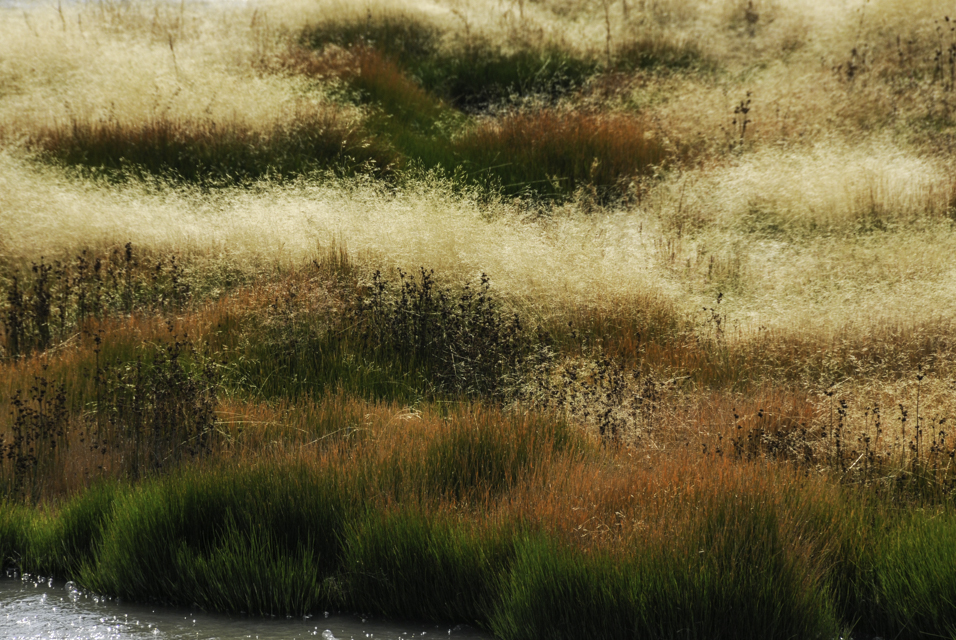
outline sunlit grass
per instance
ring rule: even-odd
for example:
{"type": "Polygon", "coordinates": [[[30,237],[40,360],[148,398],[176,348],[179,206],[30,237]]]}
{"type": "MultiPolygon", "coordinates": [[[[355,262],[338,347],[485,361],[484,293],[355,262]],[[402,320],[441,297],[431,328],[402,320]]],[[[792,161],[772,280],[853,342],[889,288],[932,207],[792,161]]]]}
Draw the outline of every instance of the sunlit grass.
{"type": "Polygon", "coordinates": [[[255,7],[105,3],[0,12],[0,495],[0,562],[130,598],[274,615],[341,609],[476,624],[503,637],[800,637],[953,635],[952,500],[956,493],[953,317],[956,306],[953,17],[943,1],[863,3],[534,2],[404,3],[379,0],[367,4],[267,2],[255,7]]]}

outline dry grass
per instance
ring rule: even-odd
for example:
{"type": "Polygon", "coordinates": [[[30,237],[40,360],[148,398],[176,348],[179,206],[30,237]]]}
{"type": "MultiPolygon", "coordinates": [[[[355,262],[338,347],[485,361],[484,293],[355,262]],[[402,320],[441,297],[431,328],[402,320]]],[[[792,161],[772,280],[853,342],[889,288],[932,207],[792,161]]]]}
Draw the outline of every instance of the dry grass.
{"type": "MultiPolygon", "coordinates": [[[[354,609],[485,620],[515,637],[570,634],[582,602],[594,604],[580,638],[621,612],[652,612],[655,631],[699,616],[705,637],[745,633],[724,615],[740,603],[757,637],[771,628],[831,630],[859,619],[874,634],[952,632],[945,579],[910,588],[954,558],[946,508],[956,491],[954,310],[956,306],[956,115],[951,7],[940,0],[850,2],[743,0],[548,1],[262,2],[254,7],[139,1],[0,11],[0,333],[8,351],[15,312],[37,321],[28,338],[0,357],[0,454],[25,426],[57,434],[42,464],[21,464],[25,485],[0,485],[12,497],[67,506],[67,516],[98,531],[113,500],[158,509],[183,486],[203,500],[233,500],[265,535],[288,541],[290,531],[321,531],[331,551],[319,559],[347,569],[321,585],[310,551],[298,557],[319,599],[349,598],[354,609]],[[205,450],[134,467],[141,438],[90,447],[99,426],[137,422],[118,389],[173,342],[187,376],[152,373],[154,388],[191,401],[182,420],[210,427],[205,450]],[[114,302],[93,313],[66,311],[75,273],[65,268],[57,294],[24,303],[9,291],[15,276],[26,290],[35,263],[73,260],[80,251],[117,256],[130,245],[158,275],[176,257],[183,296],[133,304],[131,260],[113,270],[114,302]],[[243,155],[299,153],[304,132],[394,169],[386,179],[357,165],[349,175],[282,167],[274,157],[241,180],[182,182],[184,155],[192,173],[241,174],[243,155]],[[438,383],[427,367],[445,356],[452,378],[488,356],[496,378],[484,387],[438,383]],[[486,305],[467,320],[464,287],[487,276],[486,305]],[[459,101],[464,55],[487,55],[468,78],[475,91],[459,101]],[[127,482],[152,474],[163,477],[128,488],[119,483],[67,500],[102,477],[127,482]],[[424,340],[437,327],[460,329],[471,342],[424,340]],[[434,268],[433,288],[400,285],[400,273],[425,275],[434,268]],[[513,359],[500,358],[503,326],[521,346],[513,359]],[[101,180],[91,166],[126,171],[123,181],[101,180]],[[408,337],[443,353],[409,355],[408,337]],[[493,190],[468,172],[495,177],[506,190],[493,190]],[[466,607],[449,606],[444,592],[465,593],[466,607]],[[250,503],[250,485],[272,499],[250,503]],[[188,392],[209,370],[205,393],[188,392]],[[536,183],[561,196],[548,201],[536,183]]],[[[158,548],[187,549],[203,571],[206,558],[128,509],[109,510],[112,542],[85,574],[119,593],[136,575],[180,577],[174,561],[152,565],[158,548]]],[[[223,532],[209,552],[248,561],[251,540],[198,509],[195,529],[223,532]]],[[[198,572],[192,594],[229,609],[230,577],[209,590],[198,572]]],[[[286,571],[287,608],[303,607],[299,574],[286,571]]],[[[11,510],[0,536],[26,529],[29,517],[11,510]]],[[[58,554],[27,561],[70,571],[58,554]]],[[[89,534],[73,560],[92,557],[89,534]]]]}
{"type": "Polygon", "coordinates": [[[952,375],[951,310],[956,307],[952,90],[947,84],[948,59],[933,56],[949,44],[944,2],[781,3],[725,1],[706,5],[678,0],[609,5],[609,14],[584,3],[558,0],[544,3],[372,3],[372,15],[412,16],[438,29],[437,51],[449,52],[479,41],[509,51],[556,45],[583,59],[612,58],[645,41],[679,48],[696,42],[705,68],[634,69],[597,74],[583,90],[566,94],[548,110],[513,102],[512,109],[487,115],[450,140],[463,158],[481,155],[481,166],[499,166],[503,184],[528,184],[564,171],[578,197],[551,204],[496,196],[432,175],[414,175],[385,186],[367,177],[260,184],[211,192],[155,178],[112,186],[44,165],[23,149],[26,141],[63,148],[77,135],[130,143],[160,134],[214,147],[223,131],[245,141],[268,139],[309,117],[334,119],[339,136],[361,146],[360,127],[383,132],[401,116],[426,133],[449,107],[406,74],[396,60],[366,47],[303,54],[300,37],[306,27],[367,19],[351,5],[263,4],[258,10],[134,3],[81,6],[0,14],[0,252],[6,265],[130,241],[153,250],[187,252],[250,274],[300,268],[330,247],[344,247],[358,263],[413,272],[425,265],[450,282],[467,282],[486,272],[497,295],[565,346],[571,359],[602,353],[664,380],[687,377],[692,383],[655,430],[654,440],[689,430],[677,415],[692,415],[702,433],[732,435],[706,425],[730,423],[726,399],[715,409],[709,393],[753,392],[745,415],[784,414],[820,426],[820,410],[809,416],[806,399],[835,383],[869,389],[911,378],[921,363],[941,382],[952,375]],[[588,189],[630,183],[627,198],[607,203],[588,189]],[[664,159],[663,149],[674,149],[675,168],[643,176],[664,159]],[[795,400],[760,400],[766,385],[795,400]],[[586,348],[567,337],[573,331],[589,340],[586,348]],[[518,175],[517,167],[538,166],[538,174],[518,175]],[[734,114],[750,93],[749,112],[734,114]]]}

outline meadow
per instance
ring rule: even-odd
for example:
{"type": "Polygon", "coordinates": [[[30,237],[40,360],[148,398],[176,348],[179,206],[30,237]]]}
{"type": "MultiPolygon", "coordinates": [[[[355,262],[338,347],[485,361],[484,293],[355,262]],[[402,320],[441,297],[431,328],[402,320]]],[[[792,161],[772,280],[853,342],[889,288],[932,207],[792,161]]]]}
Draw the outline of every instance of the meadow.
{"type": "Polygon", "coordinates": [[[19,572],[71,579],[84,589],[132,600],[272,616],[335,610],[477,625],[501,638],[956,638],[956,16],[947,2],[887,0],[501,0],[182,2],[97,0],[0,9],[0,564],[19,572]]]}

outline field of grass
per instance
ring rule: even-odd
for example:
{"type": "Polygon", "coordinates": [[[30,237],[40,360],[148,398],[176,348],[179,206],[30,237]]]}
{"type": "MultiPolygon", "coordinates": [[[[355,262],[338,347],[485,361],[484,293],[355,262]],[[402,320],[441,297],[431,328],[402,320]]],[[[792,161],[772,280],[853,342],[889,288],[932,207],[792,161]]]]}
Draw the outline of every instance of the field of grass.
{"type": "Polygon", "coordinates": [[[956,637],[956,69],[956,15],[945,1],[579,0],[263,1],[245,4],[101,1],[0,11],[0,563],[129,599],[276,616],[331,609],[476,625],[502,638],[719,638],[956,637]]]}

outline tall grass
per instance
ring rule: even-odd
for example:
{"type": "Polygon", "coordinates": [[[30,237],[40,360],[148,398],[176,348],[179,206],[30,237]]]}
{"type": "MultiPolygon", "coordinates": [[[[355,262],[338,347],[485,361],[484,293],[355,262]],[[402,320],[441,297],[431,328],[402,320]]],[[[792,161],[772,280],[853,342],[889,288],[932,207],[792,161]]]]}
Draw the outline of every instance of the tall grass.
{"type": "Polygon", "coordinates": [[[281,473],[265,468],[250,473],[188,474],[178,486],[157,483],[119,500],[114,507],[115,516],[104,530],[95,565],[84,565],[78,577],[91,588],[135,599],[182,603],[197,602],[208,607],[238,609],[258,614],[303,613],[327,605],[328,594],[322,585],[324,573],[335,565],[346,496],[334,487],[335,477],[324,477],[286,468],[281,473]],[[270,558],[262,567],[248,564],[249,557],[270,558]]]}
{"type": "Polygon", "coordinates": [[[505,193],[522,193],[534,191],[549,195],[567,194],[586,187],[605,197],[614,189],[625,192],[629,182],[665,163],[668,156],[662,143],[654,139],[640,121],[624,116],[594,116],[578,113],[565,114],[543,111],[537,113],[519,114],[480,126],[453,141],[453,148],[466,162],[465,169],[479,176],[499,180],[505,193]]]}
{"type": "MultiPolygon", "coordinates": [[[[953,480],[945,465],[953,445],[940,430],[952,405],[941,396],[949,366],[934,339],[922,348],[941,359],[930,368],[918,370],[916,395],[902,387],[879,394],[841,383],[839,376],[859,375],[873,358],[875,380],[908,375],[916,360],[877,365],[877,361],[915,346],[906,341],[886,352],[844,342],[840,349],[818,352],[819,341],[790,344],[780,338],[754,344],[727,336],[720,313],[712,309],[709,328],[680,323],[661,332],[639,316],[630,328],[638,334],[624,337],[616,325],[538,327],[508,307],[485,279],[458,286],[423,268],[416,279],[398,271],[390,277],[365,271],[344,252],[334,253],[302,270],[259,283],[182,319],[179,325],[161,316],[89,325],[74,349],[18,360],[5,393],[11,412],[3,443],[13,493],[44,494],[48,466],[86,446],[109,462],[110,471],[131,478],[173,467],[184,459],[213,455],[225,434],[216,412],[223,395],[289,401],[342,392],[366,398],[412,403],[473,398],[555,411],[609,442],[636,444],[674,442],[742,460],[787,460],[839,474],[840,479],[937,500],[948,494],[953,480]],[[885,425],[882,437],[872,423],[879,411],[896,405],[926,432],[896,435],[885,425]],[[26,453],[36,441],[49,460],[26,453]],[[794,383],[810,384],[809,391],[795,391],[794,383]]],[[[495,441],[481,441],[464,473],[484,473],[482,450],[497,451],[495,441]]],[[[491,473],[514,479],[511,471],[488,468],[491,473]]]]}
{"type": "Polygon", "coordinates": [[[364,47],[375,51],[418,81],[423,88],[445,99],[451,104],[466,111],[483,110],[513,96],[541,95],[554,99],[581,85],[598,68],[592,58],[578,55],[554,43],[523,40],[505,48],[485,36],[467,34],[465,40],[452,44],[446,42],[451,35],[447,29],[422,14],[386,12],[316,23],[304,30],[302,40],[308,46],[317,50],[332,44],[342,47],[364,47]]]}
{"type": "Polygon", "coordinates": [[[485,626],[498,598],[501,576],[509,570],[515,554],[514,543],[507,534],[484,527],[474,528],[463,527],[450,518],[404,510],[398,513],[370,514],[355,524],[349,534],[344,566],[348,567],[348,607],[389,616],[397,615],[438,621],[465,622],[485,626]]]}
{"type": "Polygon", "coordinates": [[[505,638],[596,634],[600,637],[630,637],[636,632],[656,637],[832,636],[850,628],[910,637],[949,631],[952,619],[944,567],[953,559],[944,543],[952,529],[949,516],[922,523],[897,514],[779,468],[734,466],[718,460],[703,464],[660,459],[647,471],[610,464],[590,478],[592,495],[605,490],[605,505],[582,505],[580,515],[565,507],[562,519],[587,523],[592,534],[540,518],[549,501],[581,502],[573,477],[526,484],[507,496],[507,509],[487,505],[475,511],[447,494],[432,494],[426,502],[408,503],[377,493],[355,464],[356,449],[332,447],[322,459],[185,471],[135,488],[105,487],[71,501],[59,516],[40,520],[4,520],[23,566],[73,577],[85,586],[129,597],[256,613],[295,614],[341,606],[388,615],[476,623],[505,638]],[[640,477],[651,481],[647,491],[633,488],[640,477]]]}
{"type": "Polygon", "coordinates": [[[262,9],[108,3],[0,14],[0,311],[4,350],[0,368],[0,559],[25,571],[60,575],[124,597],[276,615],[340,608],[470,622],[506,637],[834,637],[851,633],[900,637],[954,634],[951,502],[956,481],[952,435],[954,194],[952,22],[939,1],[866,3],[490,2],[402,6],[379,0],[366,6],[274,4],[262,9]]]}
{"type": "Polygon", "coordinates": [[[331,112],[300,114],[287,125],[275,125],[264,130],[251,128],[235,122],[197,121],[173,119],[161,116],[143,123],[124,123],[105,121],[75,121],[56,127],[36,132],[26,145],[43,156],[68,165],[82,167],[120,177],[124,176],[141,177],[155,175],[209,185],[243,183],[264,178],[288,178],[322,170],[388,170],[395,160],[388,149],[369,140],[331,112]]]}

